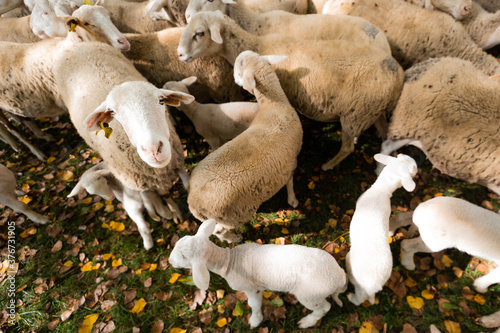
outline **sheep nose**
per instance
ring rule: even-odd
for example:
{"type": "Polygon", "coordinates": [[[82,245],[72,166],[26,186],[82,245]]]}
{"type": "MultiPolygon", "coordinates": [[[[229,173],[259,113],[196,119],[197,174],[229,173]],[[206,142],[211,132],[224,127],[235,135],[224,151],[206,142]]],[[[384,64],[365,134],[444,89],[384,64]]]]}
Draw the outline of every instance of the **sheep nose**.
{"type": "Polygon", "coordinates": [[[470,6],[464,6],[463,10],[465,14],[471,13],[470,12],[470,6]]]}
{"type": "Polygon", "coordinates": [[[182,53],[178,53],[178,57],[181,58],[183,57],[183,54],[182,53]]]}
{"type": "Polygon", "coordinates": [[[152,149],[148,149],[143,146],[141,146],[141,149],[146,152],[151,154],[155,159],[156,160],[158,161],[158,156],[162,151],[163,146],[163,142],[161,141],[160,141],[157,146],[152,149]]]}
{"type": "Polygon", "coordinates": [[[130,45],[129,41],[125,38],[121,38],[117,40],[118,44],[120,45],[120,49],[125,50],[123,51],[128,51],[130,49],[130,45]]]}

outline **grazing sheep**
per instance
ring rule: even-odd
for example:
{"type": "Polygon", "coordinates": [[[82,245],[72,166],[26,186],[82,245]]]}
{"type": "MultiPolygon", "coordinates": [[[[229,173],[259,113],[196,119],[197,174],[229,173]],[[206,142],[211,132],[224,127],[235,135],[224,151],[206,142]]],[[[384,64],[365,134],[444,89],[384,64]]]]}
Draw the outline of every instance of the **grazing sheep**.
{"type": "Polygon", "coordinates": [[[301,148],[303,132],[299,117],[288,101],[270,64],[283,60],[283,57],[273,56],[265,56],[259,57],[256,53],[248,51],[241,54],[236,60],[234,72],[235,81],[245,89],[255,95],[260,110],[255,117],[248,129],[204,158],[191,173],[190,184],[190,192],[187,199],[190,211],[199,220],[215,218],[218,224],[215,233],[223,241],[236,242],[242,239],[230,231],[246,222],[254,215],[261,203],[275,195],[283,186],[287,185],[288,203],[293,207],[297,207],[298,203],[293,190],[293,173],[296,167],[297,157],[301,148]]]}
{"type": "Polygon", "coordinates": [[[482,6],[485,9],[490,12],[494,13],[500,10],[500,2],[497,0],[473,0],[482,6]]]}
{"type": "MultiPolygon", "coordinates": [[[[202,12],[195,14],[182,33],[178,49],[179,57],[182,61],[189,62],[196,58],[218,54],[233,64],[237,55],[244,50],[252,50],[262,54],[280,54],[287,55],[289,59],[275,66],[276,72],[291,104],[302,114],[317,121],[328,122],[340,120],[342,127],[342,147],[336,156],[322,166],[323,170],[331,169],[352,152],[358,136],[371,125],[378,125],[385,122],[385,110],[392,110],[398,99],[403,83],[403,71],[394,59],[378,47],[371,45],[363,45],[341,40],[324,41],[296,39],[280,34],[257,36],[250,34],[237,25],[233,20],[224,15],[219,11],[214,12],[202,12]]],[[[383,133],[383,126],[378,126],[379,130],[383,133]]]]}
{"type": "Polygon", "coordinates": [[[49,218],[45,216],[39,214],[33,211],[24,203],[18,200],[15,194],[16,184],[16,180],[15,176],[7,167],[0,163],[0,203],[9,207],[14,210],[25,214],[28,218],[37,223],[44,224],[48,222],[49,218]]]}
{"type": "MultiPolygon", "coordinates": [[[[418,252],[432,253],[441,251],[450,248],[454,248],[467,253],[496,263],[500,263],[500,245],[498,241],[500,237],[500,218],[499,214],[475,205],[462,199],[450,197],[436,197],[419,204],[413,213],[413,222],[418,228],[421,237],[401,241],[401,263],[409,270],[415,270],[414,254],[418,252]]],[[[500,269],[496,268],[474,281],[474,288],[481,293],[485,293],[490,285],[500,283],[500,269]]],[[[399,226],[404,226],[412,223],[410,218],[411,214],[397,214],[393,223],[399,226]],[[401,221],[406,219],[407,223],[401,221]]]]}
{"type": "Polygon", "coordinates": [[[222,276],[233,290],[242,290],[248,297],[248,303],[252,310],[252,314],[249,320],[251,328],[259,326],[263,319],[261,308],[262,302],[262,292],[266,289],[293,293],[298,301],[313,312],[301,319],[298,323],[300,328],[313,327],[332,307],[326,299],[330,294],[338,305],[342,307],[342,301],[338,298],[338,294],[346,290],[347,282],[345,273],[331,255],[320,249],[297,245],[279,245],[273,244],[261,245],[254,243],[248,243],[231,248],[221,248],[212,243],[209,238],[216,226],[216,221],[212,219],[203,222],[194,236],[185,236],[178,241],[170,255],[169,262],[174,268],[191,268],[194,282],[198,288],[204,290],[208,289],[210,280],[210,271],[222,276]]]}
{"type": "Polygon", "coordinates": [[[350,15],[363,17],[382,30],[387,36],[394,58],[406,69],[417,63],[432,58],[447,57],[455,57],[471,61],[476,67],[489,75],[500,73],[500,63],[492,56],[484,52],[470,37],[463,26],[449,15],[439,11],[430,11],[399,0],[329,0],[323,10],[323,14],[350,15]]]}
{"type": "Polygon", "coordinates": [[[207,11],[214,11],[219,10],[227,15],[231,18],[246,31],[252,34],[261,36],[269,34],[277,33],[297,38],[325,40],[338,39],[352,41],[358,44],[377,45],[388,54],[391,54],[390,46],[385,35],[376,27],[369,22],[362,18],[344,15],[336,17],[320,14],[298,15],[281,11],[274,11],[266,13],[258,13],[254,11],[247,6],[246,1],[240,0],[213,0],[209,1],[203,0],[191,0],[189,4],[188,9],[193,16],[196,12],[207,11]],[[196,11],[191,8],[199,8],[196,11]]]}
{"type": "MultiPolygon", "coordinates": [[[[204,137],[213,150],[217,149],[222,145],[232,139],[246,130],[259,111],[258,103],[252,102],[236,102],[220,104],[202,104],[195,101],[189,104],[182,103],[177,108],[186,114],[193,123],[197,132],[204,137]]],[[[165,89],[190,93],[188,87],[195,83],[197,78],[193,76],[179,81],[169,81],[162,87],[165,89]]]]}
{"type": "Polygon", "coordinates": [[[500,44],[500,11],[493,13],[488,12],[477,3],[473,2],[471,14],[468,17],[461,21],[465,29],[478,46],[485,50],[500,44]]]}
{"type": "Polygon", "coordinates": [[[138,191],[132,190],[124,186],[118,181],[107,167],[105,163],[101,162],[84,172],[81,178],[68,196],[69,197],[84,194],[85,191],[92,195],[98,195],[107,200],[117,199],[123,203],[123,207],[132,220],[135,222],[143,239],[145,249],[148,250],[152,248],[154,244],[148,224],[144,218],[143,213],[145,208],[150,216],[154,221],[160,221],[160,217],[156,213],[167,219],[173,219],[172,210],[176,218],[180,218],[181,214],[176,203],[169,197],[167,202],[172,211],[162,203],[161,197],[155,191],[138,191]]]}
{"type": "Polygon", "coordinates": [[[388,138],[382,145],[381,153],[388,154],[407,144],[411,144],[420,148],[435,167],[445,174],[473,183],[479,183],[500,195],[500,170],[498,166],[500,159],[500,140],[498,134],[500,130],[500,97],[498,93],[500,86],[500,77],[497,75],[489,77],[474,67],[470,62],[455,58],[443,58],[430,60],[417,65],[406,71],[406,76],[404,88],[389,125],[388,138]]]}
{"type": "Polygon", "coordinates": [[[199,102],[209,102],[224,103],[230,101],[243,101],[242,89],[234,82],[232,66],[220,56],[215,56],[197,60],[187,64],[178,60],[177,47],[183,28],[170,28],[155,33],[145,34],[125,34],[131,45],[131,49],[125,55],[148,81],[160,88],[166,81],[179,81],[187,77],[197,76],[197,84],[190,87],[190,91],[199,102]]]}
{"type": "Polygon", "coordinates": [[[416,163],[411,157],[401,154],[396,157],[381,154],[377,154],[373,157],[377,161],[386,165],[373,185],[361,195],[357,201],[355,210],[350,227],[351,248],[346,258],[347,273],[350,281],[355,287],[355,293],[347,295],[348,299],[357,306],[366,300],[375,305],[375,294],[382,289],[392,273],[392,255],[388,241],[389,223],[389,218],[391,214],[391,204],[390,199],[394,191],[401,187],[410,192],[414,190],[416,185],[412,178],[416,175],[418,169],[416,163]]]}
{"type": "Polygon", "coordinates": [[[189,0],[150,0],[145,9],[145,11],[155,20],[165,20],[171,23],[176,26],[184,26],[187,24],[185,16],[185,11],[188,5],[189,0]]]}
{"type": "Polygon", "coordinates": [[[456,20],[461,20],[468,16],[471,12],[472,0],[404,0],[419,7],[424,8],[431,10],[439,10],[447,13],[453,16],[456,20]]]}

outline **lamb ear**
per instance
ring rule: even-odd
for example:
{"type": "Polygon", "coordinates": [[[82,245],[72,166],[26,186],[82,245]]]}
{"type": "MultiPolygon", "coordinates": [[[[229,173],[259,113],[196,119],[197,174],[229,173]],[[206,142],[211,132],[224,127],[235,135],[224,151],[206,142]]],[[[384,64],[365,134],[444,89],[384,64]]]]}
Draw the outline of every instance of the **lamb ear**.
{"type": "Polygon", "coordinates": [[[69,198],[80,194],[81,193],[85,193],[86,191],[84,187],[78,182],[76,185],[67,197],[69,198]]]}
{"type": "MultiPolygon", "coordinates": [[[[211,35],[211,39],[215,42],[219,44],[223,44],[223,40],[220,31],[221,27],[221,23],[216,21],[211,23],[209,29],[211,35]]],[[[221,11],[219,10],[215,12],[216,15],[222,19],[223,17],[223,15],[221,11]]]]}
{"type": "Polygon", "coordinates": [[[402,185],[405,190],[409,192],[411,192],[415,189],[416,185],[412,178],[408,176],[409,177],[404,177],[402,180],[402,185]]]}
{"type": "Polygon", "coordinates": [[[191,76],[186,78],[180,81],[182,82],[182,83],[188,87],[195,83],[197,81],[197,77],[195,76],[191,76]]]}
{"type": "Polygon", "coordinates": [[[170,106],[180,106],[181,102],[181,100],[184,104],[188,104],[194,101],[195,97],[191,95],[186,93],[168,90],[166,89],[160,89],[161,93],[161,98],[160,102],[166,104],[170,106]]]}
{"type": "Polygon", "coordinates": [[[264,55],[259,57],[263,59],[266,61],[271,65],[278,63],[287,59],[288,57],[288,56],[270,55],[264,55]]]}
{"type": "Polygon", "coordinates": [[[100,105],[89,115],[85,119],[83,123],[85,128],[90,131],[95,131],[101,129],[100,124],[102,122],[109,123],[114,118],[110,111],[107,111],[107,104],[105,100],[101,105],[100,105]]]}
{"type": "Polygon", "coordinates": [[[374,155],[374,158],[376,161],[385,165],[389,164],[390,162],[391,161],[395,159],[395,157],[392,157],[392,156],[379,153],[374,155]]]}
{"type": "Polygon", "coordinates": [[[202,290],[207,290],[209,286],[210,278],[210,274],[206,266],[206,262],[202,260],[195,260],[192,264],[192,271],[193,281],[198,288],[202,290]]]}
{"type": "Polygon", "coordinates": [[[66,16],[64,17],[65,21],[65,25],[67,26],[68,30],[72,32],[76,32],[75,27],[80,24],[80,23],[79,19],[72,16],[66,16]]]}
{"type": "Polygon", "coordinates": [[[205,221],[200,225],[200,226],[196,234],[196,236],[207,238],[211,236],[215,229],[216,223],[215,219],[210,219],[205,221]]]}

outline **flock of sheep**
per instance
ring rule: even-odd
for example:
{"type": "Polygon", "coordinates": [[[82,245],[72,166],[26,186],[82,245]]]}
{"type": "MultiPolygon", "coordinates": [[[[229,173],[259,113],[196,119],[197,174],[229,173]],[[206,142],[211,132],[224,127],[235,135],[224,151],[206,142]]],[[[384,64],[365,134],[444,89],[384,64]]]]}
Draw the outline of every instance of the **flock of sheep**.
{"type": "MultiPolygon", "coordinates": [[[[29,117],[51,117],[69,113],[72,123],[86,143],[102,157],[103,162],[86,171],[69,196],[88,192],[110,200],[117,198],[137,226],[147,250],[155,245],[143,213],[145,209],[154,220],[182,217],[178,206],[170,197],[162,201],[179,177],[188,192],[189,211],[202,223],[196,235],[182,238],[171,253],[170,261],[174,267],[192,268],[195,285],[207,290],[211,271],[224,276],[232,288],[246,292],[252,312],[249,325],[256,328],[262,320],[261,306],[263,289],[292,292],[306,308],[314,311],[299,321],[300,328],[313,327],[331,307],[325,298],[331,294],[338,305],[343,305],[338,297],[351,281],[356,291],[346,296],[352,303],[375,302],[375,294],[383,288],[392,270],[392,255],[386,238],[399,227],[416,224],[421,236],[402,241],[401,260],[406,269],[414,269],[414,252],[433,252],[452,247],[500,264],[500,215],[456,198],[434,198],[418,206],[414,212],[391,217],[391,194],[400,187],[412,192],[417,168],[414,160],[404,155],[388,155],[408,143],[421,149],[436,169],[448,175],[485,186],[500,196],[500,94],[500,62],[484,51],[500,43],[500,5],[497,1],[445,0],[152,0],[143,2],[100,0],[95,5],[87,0],[0,0],[0,26],[0,138],[17,151],[21,141],[40,159],[45,159],[43,152],[27,141],[8,120],[8,116],[29,128],[35,137],[53,140],[30,122],[29,117]],[[298,113],[320,122],[341,122],[342,149],[321,166],[324,171],[334,168],[353,151],[358,137],[373,124],[382,138],[377,180],[358,200],[350,228],[351,248],[346,261],[347,275],[326,251],[299,246],[243,244],[230,249],[218,247],[207,239],[213,233],[222,241],[239,242],[242,237],[231,230],[247,222],[262,204],[286,185],[289,205],[297,207],[292,179],[302,145],[303,132],[298,113]],[[188,174],[184,167],[184,151],[166,106],[179,107],[214,150],[188,174]],[[243,89],[255,96],[256,102],[245,102],[243,89]]],[[[7,168],[0,164],[0,202],[27,215],[34,222],[47,223],[47,217],[35,213],[14,197],[15,178],[7,168]]],[[[474,281],[477,292],[486,292],[489,285],[500,283],[500,268],[474,281]]]]}

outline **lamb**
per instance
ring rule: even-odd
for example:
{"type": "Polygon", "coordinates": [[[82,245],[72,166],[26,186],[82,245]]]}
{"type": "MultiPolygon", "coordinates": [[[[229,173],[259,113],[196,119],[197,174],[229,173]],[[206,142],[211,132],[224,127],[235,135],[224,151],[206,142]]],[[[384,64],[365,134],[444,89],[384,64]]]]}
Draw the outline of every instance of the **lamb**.
{"type": "Polygon", "coordinates": [[[138,191],[132,190],[124,186],[118,181],[106,166],[103,161],[84,172],[81,178],[68,196],[69,197],[80,195],[84,195],[85,191],[92,195],[98,195],[107,200],[117,199],[123,203],[123,207],[132,220],[137,224],[139,232],[143,239],[145,249],[148,250],[152,248],[154,244],[148,225],[142,214],[145,208],[150,216],[154,221],[160,221],[160,217],[156,213],[167,219],[172,219],[172,215],[171,208],[175,214],[175,218],[180,217],[180,212],[176,203],[169,197],[167,200],[170,209],[162,204],[161,198],[155,191],[138,191]]]}
{"type": "Polygon", "coordinates": [[[455,57],[471,61],[476,67],[489,75],[500,73],[500,64],[496,59],[479,48],[470,37],[460,22],[455,21],[450,15],[439,11],[430,11],[399,0],[365,0],[361,1],[343,0],[329,0],[323,10],[323,14],[350,15],[363,17],[384,31],[391,46],[392,54],[397,61],[406,69],[419,62],[432,58],[447,57],[455,57]]]}
{"type": "Polygon", "coordinates": [[[226,14],[245,30],[250,33],[261,36],[274,33],[279,33],[297,38],[325,40],[338,39],[346,40],[356,42],[357,44],[376,45],[383,49],[387,54],[391,54],[390,46],[385,35],[376,27],[369,22],[362,18],[343,15],[345,16],[332,17],[329,15],[315,14],[305,15],[297,15],[281,11],[275,11],[264,13],[258,13],[249,8],[244,0],[213,0],[209,1],[203,0],[191,0],[186,11],[186,18],[189,23],[191,15],[201,11],[214,11],[219,10],[226,14]]]}
{"type": "Polygon", "coordinates": [[[288,202],[292,207],[297,207],[298,203],[293,190],[293,173],[296,167],[297,157],[301,148],[303,132],[299,117],[288,101],[270,64],[284,60],[281,56],[264,56],[248,51],[240,54],[236,60],[234,72],[235,81],[246,90],[255,95],[260,110],[255,117],[248,129],[204,158],[192,172],[190,180],[190,190],[187,201],[191,212],[199,220],[215,218],[218,224],[215,233],[222,241],[237,242],[242,239],[230,231],[246,222],[254,215],[261,203],[269,199],[285,185],[287,186],[288,202]]]}
{"type": "MultiPolygon", "coordinates": [[[[401,263],[409,270],[415,270],[415,265],[413,259],[415,253],[420,252],[431,253],[450,248],[454,248],[467,253],[496,263],[500,263],[500,245],[498,241],[500,234],[500,215],[496,213],[473,204],[465,200],[451,197],[436,197],[422,203],[412,212],[396,215],[392,224],[402,226],[414,223],[418,228],[421,237],[401,241],[401,263]]],[[[475,280],[473,285],[478,292],[485,293],[490,285],[500,283],[500,268],[492,270],[487,274],[475,280]]]]}
{"type": "Polygon", "coordinates": [[[312,327],[330,310],[331,305],[325,298],[331,295],[338,305],[342,307],[342,302],[338,297],[339,293],[345,291],[347,284],[345,272],[341,269],[335,259],[324,250],[297,245],[277,245],[273,244],[261,245],[254,243],[248,243],[231,248],[221,248],[212,243],[209,238],[216,226],[215,220],[211,219],[202,223],[197,232],[194,236],[185,236],[178,241],[170,255],[169,262],[174,268],[191,268],[194,282],[199,289],[205,290],[209,288],[210,277],[209,270],[223,277],[232,289],[243,291],[247,296],[252,312],[249,322],[251,328],[258,327],[264,318],[261,311],[262,293],[265,289],[294,293],[298,301],[313,312],[303,318],[298,322],[300,328],[312,327]]]}
{"type": "Polygon", "coordinates": [[[404,0],[419,7],[424,8],[431,10],[439,10],[447,13],[453,16],[456,20],[461,20],[468,16],[471,12],[472,0],[404,0]]]}
{"type": "MultiPolygon", "coordinates": [[[[217,10],[216,12],[201,12],[194,15],[182,33],[178,48],[179,58],[183,61],[188,62],[200,57],[217,54],[221,55],[233,65],[237,54],[245,50],[252,50],[262,54],[279,54],[288,55],[289,59],[274,67],[285,92],[293,107],[307,117],[322,122],[340,121],[342,125],[342,146],[338,154],[322,166],[323,170],[331,169],[351,153],[358,136],[367,128],[374,124],[379,125],[385,121],[385,112],[393,108],[399,96],[403,81],[403,71],[394,59],[378,47],[371,45],[361,45],[343,40],[313,41],[292,38],[288,36],[277,34],[262,36],[255,36],[246,32],[232,20],[217,10]]],[[[384,132],[383,126],[378,126],[379,132],[384,132]]]]}
{"type": "Polygon", "coordinates": [[[131,45],[131,49],[125,55],[145,78],[159,88],[167,81],[179,81],[187,77],[197,76],[197,83],[190,87],[190,91],[199,102],[209,102],[224,103],[230,101],[243,101],[244,99],[241,88],[234,82],[232,66],[220,56],[215,56],[197,60],[187,64],[178,60],[177,45],[183,30],[182,28],[170,28],[155,33],[145,34],[125,34],[131,45]]]}
{"type": "Polygon", "coordinates": [[[185,26],[187,22],[186,21],[184,13],[188,5],[189,0],[150,0],[145,9],[145,11],[155,20],[165,20],[171,23],[176,26],[185,26]]]}
{"type": "Polygon", "coordinates": [[[405,85],[398,103],[393,113],[388,132],[388,140],[383,142],[381,152],[387,155],[407,144],[415,145],[422,150],[433,165],[443,173],[473,183],[479,183],[500,195],[500,175],[498,165],[500,159],[499,140],[498,134],[500,130],[500,100],[498,93],[500,86],[499,75],[489,77],[474,67],[470,62],[455,58],[443,58],[430,60],[417,65],[406,71],[405,85]]]}
{"type": "MultiPolygon", "coordinates": [[[[202,104],[195,101],[189,104],[183,103],[177,108],[186,114],[193,123],[197,132],[204,137],[213,150],[217,149],[222,145],[232,139],[246,130],[259,111],[258,103],[252,102],[236,102],[220,104],[202,104]]],[[[169,90],[190,93],[188,87],[195,83],[197,79],[194,75],[180,81],[172,81],[166,82],[163,88],[169,90]]]]}
{"type": "Polygon", "coordinates": [[[471,14],[461,22],[468,33],[478,46],[485,50],[500,44],[500,11],[493,13],[488,12],[477,3],[473,2],[472,7],[471,14]]]}
{"type": "Polygon", "coordinates": [[[15,195],[16,179],[14,173],[1,163],[0,166],[0,203],[9,207],[16,211],[20,212],[24,214],[30,219],[35,222],[41,224],[46,224],[49,220],[49,218],[33,211],[24,203],[18,200],[15,195]]]}
{"type": "Polygon", "coordinates": [[[392,255],[388,241],[389,219],[391,212],[390,198],[395,190],[402,186],[405,190],[410,192],[414,190],[416,185],[412,178],[416,175],[418,169],[414,160],[407,155],[399,154],[397,158],[377,153],[374,157],[376,161],[386,165],[373,185],[359,197],[350,227],[351,248],[346,258],[346,267],[349,280],[355,287],[355,293],[347,295],[348,299],[357,306],[366,300],[375,305],[375,294],[381,290],[391,275],[392,269],[392,255]]]}

